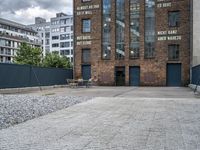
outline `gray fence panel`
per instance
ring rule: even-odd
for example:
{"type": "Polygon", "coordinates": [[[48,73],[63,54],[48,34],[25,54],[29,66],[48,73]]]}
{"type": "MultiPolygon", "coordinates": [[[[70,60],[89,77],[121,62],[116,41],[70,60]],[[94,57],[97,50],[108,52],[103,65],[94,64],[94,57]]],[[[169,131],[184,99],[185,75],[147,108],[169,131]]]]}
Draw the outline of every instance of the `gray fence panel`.
{"type": "Polygon", "coordinates": [[[41,86],[60,85],[66,84],[66,79],[72,79],[73,77],[73,70],[71,69],[50,68],[34,67],[33,67],[29,65],[24,65],[8,64],[0,63],[0,88],[13,88],[26,87],[41,86]]]}
{"type": "Polygon", "coordinates": [[[196,66],[192,68],[192,84],[195,84],[198,85],[196,84],[200,85],[200,65],[198,66],[196,66]]]}

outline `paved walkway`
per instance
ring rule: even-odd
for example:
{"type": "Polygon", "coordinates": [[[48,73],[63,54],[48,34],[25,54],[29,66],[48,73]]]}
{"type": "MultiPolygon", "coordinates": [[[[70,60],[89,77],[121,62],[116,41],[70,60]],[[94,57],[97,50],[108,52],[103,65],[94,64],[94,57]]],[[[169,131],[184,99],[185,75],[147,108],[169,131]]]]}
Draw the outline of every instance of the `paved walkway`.
{"type": "Polygon", "coordinates": [[[11,127],[0,131],[0,150],[105,150],[109,149],[116,150],[200,150],[200,99],[190,98],[142,98],[120,97],[99,97],[87,102],[79,104],[63,110],[11,127]]]}
{"type": "Polygon", "coordinates": [[[74,88],[76,89],[68,88],[57,88],[48,90],[38,91],[29,93],[27,94],[40,95],[49,95],[70,96],[68,95],[77,96],[84,96],[103,97],[136,97],[145,97],[150,98],[148,97],[157,98],[191,98],[195,97],[193,91],[188,88],[180,87],[127,87],[106,87],[98,86],[100,87],[82,88],[74,88]]]}

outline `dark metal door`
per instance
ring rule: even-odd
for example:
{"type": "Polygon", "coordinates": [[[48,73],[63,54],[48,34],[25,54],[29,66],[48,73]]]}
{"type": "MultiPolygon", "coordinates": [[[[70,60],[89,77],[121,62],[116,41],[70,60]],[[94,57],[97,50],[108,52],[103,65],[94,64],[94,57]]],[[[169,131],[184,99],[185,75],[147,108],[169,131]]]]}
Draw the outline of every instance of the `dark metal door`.
{"type": "Polygon", "coordinates": [[[167,86],[181,86],[181,64],[167,64],[167,86]]]}
{"type": "Polygon", "coordinates": [[[140,84],[140,67],[134,66],[136,67],[130,67],[129,70],[129,78],[130,86],[139,86],[140,84]]]}
{"type": "Polygon", "coordinates": [[[91,77],[91,65],[82,65],[82,78],[85,80],[89,80],[91,77]]]}
{"type": "Polygon", "coordinates": [[[116,67],[115,70],[115,78],[116,86],[125,86],[125,67],[116,67]]]}

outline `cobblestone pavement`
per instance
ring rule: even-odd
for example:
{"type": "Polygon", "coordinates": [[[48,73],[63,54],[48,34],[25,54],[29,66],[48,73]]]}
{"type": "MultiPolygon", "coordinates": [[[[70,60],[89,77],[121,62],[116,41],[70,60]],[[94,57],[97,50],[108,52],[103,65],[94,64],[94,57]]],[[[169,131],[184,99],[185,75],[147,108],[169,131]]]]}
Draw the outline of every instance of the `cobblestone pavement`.
{"type": "Polygon", "coordinates": [[[75,105],[66,109],[61,110],[48,115],[37,118],[15,126],[6,129],[0,130],[0,150],[105,150],[109,149],[116,150],[200,150],[200,99],[190,98],[152,98],[110,97],[99,97],[89,101],[75,105]]]}
{"type": "Polygon", "coordinates": [[[56,111],[59,110],[69,107],[78,103],[84,102],[88,100],[92,99],[92,97],[69,96],[53,96],[55,95],[49,96],[45,96],[25,95],[0,95],[0,130],[4,128],[30,120],[56,111]]]}

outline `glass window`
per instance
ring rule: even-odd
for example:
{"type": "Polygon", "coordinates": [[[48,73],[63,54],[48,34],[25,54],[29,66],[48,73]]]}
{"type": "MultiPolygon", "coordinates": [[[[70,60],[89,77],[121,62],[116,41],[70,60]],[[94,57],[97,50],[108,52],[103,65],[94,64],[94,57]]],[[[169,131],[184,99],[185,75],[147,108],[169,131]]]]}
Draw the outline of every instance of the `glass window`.
{"type": "Polygon", "coordinates": [[[155,57],[155,0],[145,0],[145,52],[144,54],[145,58],[151,58],[155,57]]]}
{"type": "Polygon", "coordinates": [[[90,61],[90,49],[83,49],[82,52],[82,62],[85,63],[89,63],[90,61]]]}
{"type": "Polygon", "coordinates": [[[103,0],[103,40],[102,38],[103,44],[102,42],[103,47],[102,58],[105,59],[110,59],[111,53],[111,24],[110,26],[111,22],[111,0],[103,0]]]}
{"type": "Polygon", "coordinates": [[[139,32],[140,26],[139,28],[140,24],[140,1],[138,0],[130,0],[130,53],[129,51],[130,58],[139,58],[140,45],[139,41],[140,43],[140,30],[139,32]]]}
{"type": "Polygon", "coordinates": [[[169,26],[172,27],[178,27],[180,24],[180,11],[172,11],[174,12],[169,12],[168,15],[169,26]]]}
{"type": "Polygon", "coordinates": [[[60,32],[66,32],[66,27],[61,27],[60,30],[60,32]]]}
{"type": "Polygon", "coordinates": [[[61,50],[60,53],[60,55],[70,55],[70,50],[61,50]]]}
{"type": "Polygon", "coordinates": [[[52,40],[58,40],[59,38],[59,36],[52,36],[52,40]]]}
{"type": "Polygon", "coordinates": [[[66,19],[62,19],[61,21],[60,19],[60,24],[62,25],[66,24],[66,19]]]}
{"type": "Polygon", "coordinates": [[[64,34],[60,35],[60,40],[66,40],[70,39],[70,34],[64,34]]]}
{"type": "Polygon", "coordinates": [[[171,44],[173,45],[169,45],[168,48],[168,59],[171,60],[179,60],[179,45],[177,44],[171,44]]]}
{"type": "Polygon", "coordinates": [[[59,47],[59,44],[58,43],[54,43],[53,45],[52,43],[52,47],[59,47]]]}
{"type": "Polygon", "coordinates": [[[125,0],[116,0],[116,59],[124,59],[125,55],[125,0]]]}
{"type": "Polygon", "coordinates": [[[82,22],[82,32],[85,33],[91,32],[91,20],[89,19],[83,19],[82,22]]]}
{"type": "Polygon", "coordinates": [[[90,2],[92,0],[82,0],[82,2],[90,2]]]}
{"type": "Polygon", "coordinates": [[[45,39],[45,45],[49,45],[50,44],[50,40],[49,39],[45,39]]]}
{"type": "Polygon", "coordinates": [[[70,47],[70,42],[61,42],[60,45],[61,48],[68,47],[70,47]]]}

